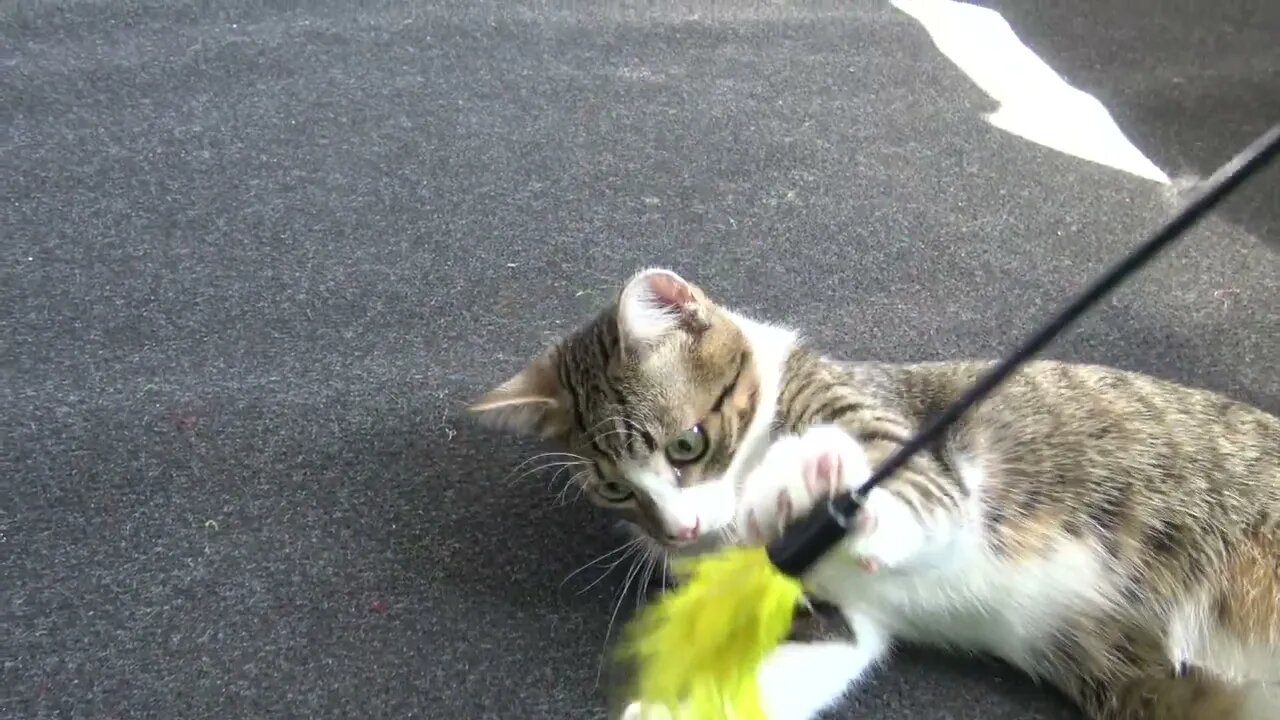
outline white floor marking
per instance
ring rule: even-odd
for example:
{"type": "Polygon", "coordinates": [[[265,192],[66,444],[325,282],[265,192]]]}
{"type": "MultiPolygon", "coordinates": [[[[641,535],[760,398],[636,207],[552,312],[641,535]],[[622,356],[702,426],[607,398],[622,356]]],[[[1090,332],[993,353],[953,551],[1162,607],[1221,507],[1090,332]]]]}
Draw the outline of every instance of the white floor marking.
{"type": "Polygon", "coordinates": [[[1017,37],[1006,20],[996,11],[952,0],[890,0],[893,5],[922,24],[940,51],[1001,106],[986,118],[992,125],[1046,147],[1167,185],[1171,179],[1128,140],[1105,107],[1096,98],[1070,85],[1017,37]]]}

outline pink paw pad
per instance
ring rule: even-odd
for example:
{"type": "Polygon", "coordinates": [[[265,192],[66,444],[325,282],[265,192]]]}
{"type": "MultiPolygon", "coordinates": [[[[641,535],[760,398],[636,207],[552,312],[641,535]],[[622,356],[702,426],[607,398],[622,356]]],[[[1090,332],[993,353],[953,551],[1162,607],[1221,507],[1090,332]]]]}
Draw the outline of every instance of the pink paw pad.
{"type": "Polygon", "coordinates": [[[823,452],[805,462],[804,475],[806,488],[813,497],[831,496],[841,484],[842,472],[842,462],[840,456],[833,452],[823,452]]]}

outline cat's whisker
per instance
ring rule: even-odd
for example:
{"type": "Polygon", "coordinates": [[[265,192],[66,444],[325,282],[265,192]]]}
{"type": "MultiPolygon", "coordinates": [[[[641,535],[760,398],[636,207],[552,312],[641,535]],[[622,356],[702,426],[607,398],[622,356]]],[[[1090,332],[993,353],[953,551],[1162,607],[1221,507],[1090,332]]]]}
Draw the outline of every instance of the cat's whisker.
{"type": "Polygon", "coordinates": [[[620,415],[616,415],[605,419],[592,426],[592,430],[606,423],[617,423],[623,426],[620,428],[614,428],[607,431],[594,435],[592,439],[593,443],[600,443],[605,439],[614,435],[625,434],[631,431],[641,434],[644,430],[644,426],[637,421],[620,415]]]}
{"type": "Polygon", "coordinates": [[[626,551],[629,548],[633,547],[639,540],[633,539],[614,548],[591,560],[575,570],[565,577],[561,584],[561,587],[574,577],[588,568],[597,564],[620,552],[626,551]]]}
{"type": "Polygon", "coordinates": [[[578,482],[581,477],[592,473],[592,468],[589,467],[576,473],[573,476],[570,480],[570,482],[578,482]]]}
{"type": "MultiPolygon", "coordinates": [[[[558,469],[556,471],[547,482],[547,489],[550,490],[556,483],[559,477],[563,474],[566,469],[571,469],[578,466],[575,465],[565,464],[558,469]]],[[[579,471],[576,473],[570,475],[570,482],[575,477],[579,476],[584,471],[579,471]]]]}
{"type": "Polygon", "coordinates": [[[650,551],[646,550],[645,557],[642,563],[642,567],[641,571],[637,576],[638,581],[635,596],[635,608],[638,610],[644,598],[646,585],[647,581],[651,575],[653,565],[655,562],[655,557],[650,551]]]}
{"type": "Polygon", "coordinates": [[[600,582],[612,572],[618,566],[639,550],[638,546],[633,545],[622,556],[616,559],[605,568],[604,572],[598,577],[576,594],[581,595],[585,593],[600,582]]]}
{"type": "Polygon", "coordinates": [[[525,471],[511,480],[509,484],[515,484],[527,477],[553,467],[574,466],[578,466],[584,464],[579,461],[551,461],[533,467],[525,471]]]}
{"type": "Polygon", "coordinates": [[[660,567],[664,575],[661,580],[665,588],[665,572],[667,565],[667,560],[665,551],[659,551],[652,554],[645,578],[638,594],[636,606],[638,610],[642,602],[648,599],[654,574],[660,567]]]}
{"type": "MultiPolygon", "coordinates": [[[[611,415],[597,422],[587,429],[583,434],[593,438],[596,443],[603,437],[595,434],[596,430],[606,425],[612,425],[620,423],[625,423],[630,420],[620,415],[611,415]]],[[[608,432],[613,433],[619,432],[618,428],[611,428],[608,432]]],[[[602,436],[607,438],[607,434],[602,436]]]]}
{"type": "Polygon", "coordinates": [[[588,435],[601,426],[607,423],[615,422],[619,416],[608,416],[593,424],[584,431],[584,434],[588,435]]]}
{"type": "Polygon", "coordinates": [[[631,418],[623,416],[618,416],[618,420],[622,422],[624,426],[628,426],[632,429],[639,431],[644,429],[643,425],[637,421],[631,418]]]}
{"type": "Polygon", "coordinates": [[[597,435],[593,438],[593,442],[602,444],[605,439],[617,435],[623,435],[629,432],[629,428],[616,428],[597,435]]]}
{"type": "Polygon", "coordinates": [[[544,458],[567,458],[571,461],[576,461],[582,463],[590,463],[588,459],[578,454],[566,452],[543,452],[534,455],[522,461],[515,466],[501,482],[505,482],[528,464],[532,463],[544,458]]]}
{"type": "Polygon", "coordinates": [[[584,490],[583,484],[577,480],[583,475],[589,472],[589,469],[580,471],[572,476],[561,488],[557,494],[552,506],[558,508],[569,504],[580,498],[584,490]],[[572,498],[566,498],[569,488],[577,487],[578,493],[572,498]]]}
{"type": "Polygon", "coordinates": [[[626,576],[606,629],[606,633],[598,666],[595,687],[598,688],[607,652],[612,629],[615,623],[617,616],[625,597],[641,567],[639,554],[632,561],[631,568],[626,576]]]}
{"type": "Polygon", "coordinates": [[[534,467],[522,473],[508,484],[514,485],[527,476],[555,467],[574,467],[583,465],[583,461],[552,461],[534,467]]]}

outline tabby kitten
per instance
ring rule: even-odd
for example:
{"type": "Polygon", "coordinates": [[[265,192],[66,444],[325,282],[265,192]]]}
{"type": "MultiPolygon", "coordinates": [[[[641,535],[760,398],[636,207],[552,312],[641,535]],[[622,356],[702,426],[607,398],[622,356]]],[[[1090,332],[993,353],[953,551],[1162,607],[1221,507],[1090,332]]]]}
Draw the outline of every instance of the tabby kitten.
{"type": "MultiPolygon", "coordinates": [[[[839,610],[845,632],[819,638],[798,636],[768,657],[760,673],[763,701],[770,720],[807,720],[833,705],[888,653],[895,639],[989,653],[1057,686],[1095,720],[1264,720],[1280,713],[1280,423],[1275,417],[1212,393],[1105,367],[1041,361],[1028,365],[950,431],[946,439],[872,491],[860,527],[812,571],[806,583],[812,597],[839,610]]],[[[612,509],[671,552],[697,552],[724,542],[765,543],[830,492],[858,485],[924,422],[970,385],[987,365],[981,362],[890,364],[836,362],[806,347],[793,332],[747,318],[716,304],[697,287],[668,270],[653,269],[638,273],[600,315],[473,404],[480,419],[511,431],[536,434],[590,461],[583,488],[594,503],[612,509]]],[[[632,703],[625,716],[640,717],[643,709],[632,703]]]]}

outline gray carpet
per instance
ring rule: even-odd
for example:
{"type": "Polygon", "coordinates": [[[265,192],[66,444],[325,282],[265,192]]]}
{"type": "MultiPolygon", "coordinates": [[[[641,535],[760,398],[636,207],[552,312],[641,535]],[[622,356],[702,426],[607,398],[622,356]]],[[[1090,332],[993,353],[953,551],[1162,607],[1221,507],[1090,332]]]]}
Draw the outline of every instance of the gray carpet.
{"type": "MultiPolygon", "coordinates": [[[[621,574],[569,573],[617,543],[606,521],[580,502],[557,507],[547,477],[503,480],[536,447],[476,430],[458,412],[467,399],[516,369],[548,336],[569,329],[640,265],[669,264],[739,309],[804,328],[814,340],[847,357],[915,359],[998,354],[1174,207],[1160,187],[1024,142],[983,122],[992,103],[939,54],[916,22],[883,2],[773,3],[705,0],[620,3],[460,0],[426,3],[104,0],[12,0],[0,6],[0,239],[0,354],[4,379],[0,404],[0,716],[7,718],[603,718],[607,685],[596,672],[621,574]]],[[[1185,15],[1068,11],[1043,1],[1007,4],[1014,27],[1080,84],[1097,90],[1147,152],[1171,174],[1206,173],[1277,115],[1275,86],[1278,51],[1258,43],[1263,6],[1176,4],[1185,15]],[[1182,28],[1200,44],[1159,41],[1182,28]]],[[[1279,258],[1257,241],[1277,230],[1276,175],[1117,295],[1051,354],[1139,369],[1221,390],[1280,412],[1279,258]]],[[[987,662],[908,652],[878,674],[837,714],[838,718],[1074,718],[1056,697],[987,662]]]]}

